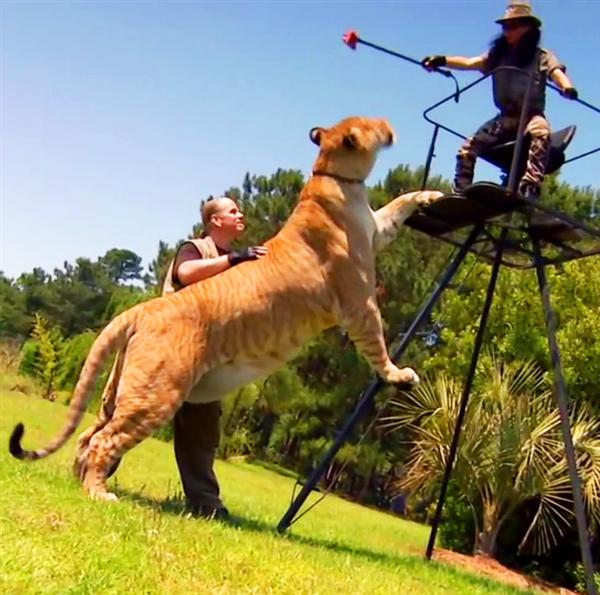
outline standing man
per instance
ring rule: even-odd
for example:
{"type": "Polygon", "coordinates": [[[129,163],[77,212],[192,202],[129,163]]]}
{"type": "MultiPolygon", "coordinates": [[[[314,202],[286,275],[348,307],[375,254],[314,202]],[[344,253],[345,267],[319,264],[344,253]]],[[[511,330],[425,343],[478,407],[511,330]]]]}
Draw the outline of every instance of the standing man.
{"type": "MultiPolygon", "coordinates": [[[[221,412],[221,401],[197,404],[185,402],[174,417],[174,450],[188,509],[192,515],[213,519],[228,519],[229,513],[221,501],[219,487],[214,471],[214,463],[220,435],[219,423],[221,412]]],[[[216,275],[244,261],[259,259],[268,252],[265,246],[256,246],[233,252],[231,245],[245,230],[244,216],[233,199],[226,197],[207,200],[201,210],[204,231],[201,238],[188,240],[179,247],[167,273],[163,287],[163,295],[168,295],[190,284],[195,283],[216,275]]]]}
{"type": "Polygon", "coordinates": [[[531,198],[539,198],[550,150],[550,128],[545,115],[545,93],[547,77],[551,79],[560,87],[563,96],[574,100],[579,96],[565,72],[565,68],[552,52],[539,46],[542,22],[532,12],[530,1],[516,0],[509,3],[505,15],[495,21],[502,27],[502,32],[492,43],[490,50],[480,56],[470,57],[428,56],[422,60],[423,66],[429,70],[443,66],[461,70],[477,70],[487,73],[501,67],[515,67],[522,70],[509,69],[496,71],[493,75],[493,98],[499,114],[481,126],[473,136],[467,139],[458,152],[454,184],[454,192],[461,193],[472,183],[476,158],[494,145],[515,139],[524,98],[529,79],[529,69],[533,68],[535,72],[533,85],[527,112],[526,132],[530,135],[531,139],[526,170],[520,182],[519,191],[522,195],[531,198]]]}

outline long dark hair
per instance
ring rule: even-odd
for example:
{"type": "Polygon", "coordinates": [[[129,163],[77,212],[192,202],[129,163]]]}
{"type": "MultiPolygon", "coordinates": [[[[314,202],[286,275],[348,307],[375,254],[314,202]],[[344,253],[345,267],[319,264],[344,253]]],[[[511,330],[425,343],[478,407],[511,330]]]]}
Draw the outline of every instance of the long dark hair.
{"type": "MultiPolygon", "coordinates": [[[[534,58],[541,39],[541,32],[538,27],[534,26],[521,37],[516,48],[516,66],[520,68],[524,68],[528,66],[534,58]]],[[[488,57],[488,64],[490,69],[497,67],[501,60],[509,50],[509,46],[503,34],[501,34],[492,41],[488,57]]]]}

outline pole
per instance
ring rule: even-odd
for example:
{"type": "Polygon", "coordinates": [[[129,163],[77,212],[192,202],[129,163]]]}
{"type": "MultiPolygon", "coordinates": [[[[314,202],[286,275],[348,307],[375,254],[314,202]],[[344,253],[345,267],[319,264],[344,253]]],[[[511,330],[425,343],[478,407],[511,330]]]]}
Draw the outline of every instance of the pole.
{"type": "Polygon", "coordinates": [[[435,155],[435,147],[440,127],[436,125],[433,133],[429,148],[425,165],[421,190],[425,190],[429,175],[433,158],[435,155]]]}
{"type": "MultiPolygon", "coordinates": [[[[352,49],[355,50],[357,44],[361,44],[381,52],[404,60],[415,65],[423,66],[420,61],[411,57],[364,40],[360,38],[357,31],[349,30],[343,35],[342,39],[345,44],[352,49]]],[[[453,78],[455,77],[448,69],[434,68],[433,71],[441,74],[446,77],[453,78]]]]}
{"type": "Polygon", "coordinates": [[[528,120],[529,110],[529,102],[538,64],[538,57],[532,61],[529,73],[528,83],[524,98],[520,116],[515,147],[513,153],[507,187],[510,192],[516,192],[518,180],[517,179],[519,165],[522,151],[522,147],[524,139],[524,132],[528,120]]]}

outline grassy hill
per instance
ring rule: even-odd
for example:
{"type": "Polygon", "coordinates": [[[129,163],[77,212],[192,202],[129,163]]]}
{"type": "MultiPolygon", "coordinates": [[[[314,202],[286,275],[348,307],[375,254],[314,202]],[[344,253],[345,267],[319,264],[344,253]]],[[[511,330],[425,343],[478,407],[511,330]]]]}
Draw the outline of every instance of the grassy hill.
{"type": "Polygon", "coordinates": [[[218,461],[217,470],[226,503],[237,522],[231,525],[184,517],[178,478],[171,445],[150,439],[128,454],[114,480],[120,503],[96,503],[85,497],[70,472],[74,439],[60,452],[45,460],[29,464],[12,459],[6,450],[9,432],[18,420],[26,425],[25,448],[41,446],[64,423],[65,407],[16,392],[0,391],[0,524],[1,530],[0,593],[298,593],[465,594],[524,592],[438,562],[425,563],[423,553],[428,534],[428,528],[330,496],[294,526],[287,536],[279,536],[274,528],[289,504],[293,480],[253,464],[218,461]]]}

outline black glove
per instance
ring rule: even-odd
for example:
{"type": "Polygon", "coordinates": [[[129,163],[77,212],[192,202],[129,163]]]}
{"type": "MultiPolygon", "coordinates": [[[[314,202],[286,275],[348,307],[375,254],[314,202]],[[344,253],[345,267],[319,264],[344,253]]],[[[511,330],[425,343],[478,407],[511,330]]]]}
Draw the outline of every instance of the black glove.
{"type": "Polygon", "coordinates": [[[255,246],[232,252],[228,254],[228,259],[231,266],[234,266],[242,262],[250,260],[255,260],[259,258],[259,253],[256,246],[255,246]]]}
{"type": "Polygon", "coordinates": [[[578,98],[578,91],[573,87],[567,87],[561,91],[562,96],[569,99],[574,100],[578,98]]]}
{"type": "Polygon", "coordinates": [[[445,56],[438,55],[434,56],[427,56],[420,62],[426,68],[438,68],[447,65],[447,60],[445,56]]]}

